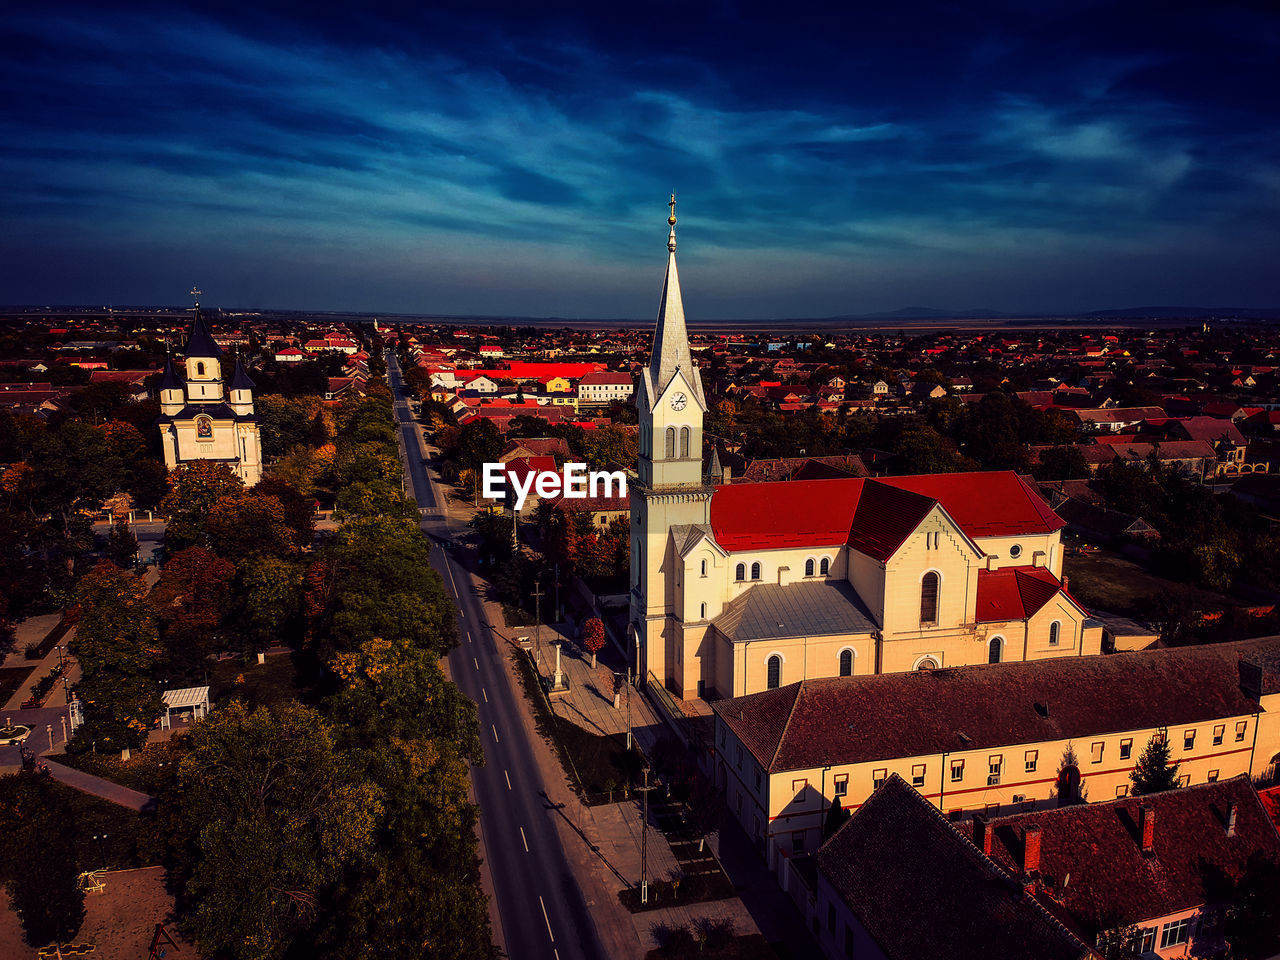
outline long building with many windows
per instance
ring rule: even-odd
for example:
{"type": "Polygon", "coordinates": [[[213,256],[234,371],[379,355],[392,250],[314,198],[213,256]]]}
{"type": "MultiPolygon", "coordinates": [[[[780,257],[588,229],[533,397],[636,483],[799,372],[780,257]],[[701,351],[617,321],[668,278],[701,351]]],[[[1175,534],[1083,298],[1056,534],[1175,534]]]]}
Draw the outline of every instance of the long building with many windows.
{"type": "Polygon", "coordinates": [[[1080,799],[1107,800],[1127,795],[1134,763],[1152,736],[1167,737],[1184,784],[1211,782],[1243,774],[1266,779],[1275,775],[1280,760],[1280,637],[1225,644],[874,676],[811,680],[715,703],[714,771],[730,810],[771,862],[814,850],[833,801],[854,810],[891,774],[896,773],[947,815],[1001,815],[1080,799]]]}

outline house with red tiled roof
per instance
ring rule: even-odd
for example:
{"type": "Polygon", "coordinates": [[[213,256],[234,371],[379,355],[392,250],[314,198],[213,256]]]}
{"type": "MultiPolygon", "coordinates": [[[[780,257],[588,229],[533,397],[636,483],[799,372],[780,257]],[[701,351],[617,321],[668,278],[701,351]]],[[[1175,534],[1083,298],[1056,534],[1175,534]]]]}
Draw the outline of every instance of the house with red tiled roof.
{"type": "Polygon", "coordinates": [[[1245,774],[1169,791],[974,821],[973,843],[1074,932],[1091,943],[1106,931],[1134,927],[1134,946],[1141,955],[1168,958],[1216,955],[1226,948],[1221,921],[1227,907],[1223,895],[1244,877],[1252,859],[1280,863],[1280,836],[1262,800],[1245,774]]]}
{"type": "Polygon", "coordinates": [[[1013,877],[977,850],[962,830],[945,819],[903,779],[893,774],[849,821],[839,828],[812,857],[804,856],[782,869],[793,895],[805,910],[826,958],[844,960],[850,957],[901,960],[935,957],[952,960],[1086,960],[1097,955],[1013,877]]]}
{"type": "Polygon", "coordinates": [[[1272,779],[1280,762],[1280,636],[1221,644],[876,675],[808,680],[714,703],[713,775],[736,819],[767,853],[770,863],[814,849],[833,803],[856,811],[890,775],[897,773],[942,813],[955,818],[1050,810],[1085,796],[1097,802],[1127,795],[1134,766],[1147,742],[1156,735],[1169,737],[1171,755],[1186,786],[1241,776],[1272,779]]]}
{"type": "MultiPolygon", "coordinates": [[[[1027,483],[1010,471],[874,479],[849,475],[849,468],[807,461],[795,469],[807,479],[714,484],[703,470],[703,419],[708,409],[700,373],[690,353],[677,272],[674,231],[669,238],[668,268],[649,365],[641,371],[637,393],[639,457],[632,494],[630,649],[638,650],[640,673],[685,700],[739,696],[808,679],[929,669],[980,663],[1078,656],[1100,653],[1102,628],[1062,584],[1062,521],[1027,483]]],[[[767,396],[794,389],[774,382],[760,383],[767,396]]]]}

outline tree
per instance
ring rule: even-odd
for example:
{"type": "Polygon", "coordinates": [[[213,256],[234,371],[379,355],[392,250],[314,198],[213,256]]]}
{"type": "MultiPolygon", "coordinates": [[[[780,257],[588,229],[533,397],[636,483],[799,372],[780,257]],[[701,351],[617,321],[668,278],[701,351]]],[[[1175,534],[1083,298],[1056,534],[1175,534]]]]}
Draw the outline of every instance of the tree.
{"type": "Polygon", "coordinates": [[[303,568],[298,562],[273,557],[249,559],[241,565],[236,593],[236,607],[239,612],[236,623],[239,632],[252,649],[263,650],[277,640],[290,641],[298,631],[303,601],[303,568]]]}
{"type": "Polygon", "coordinates": [[[1132,794],[1139,795],[1166,791],[1178,787],[1178,763],[1170,763],[1170,750],[1166,736],[1156,734],[1151,737],[1144,748],[1130,776],[1132,783],[1132,794]]]}
{"type": "Polygon", "coordinates": [[[585,648],[592,654],[591,668],[595,670],[597,654],[605,646],[605,632],[604,625],[601,619],[597,617],[592,617],[585,622],[583,640],[585,648]]]}
{"type": "Polygon", "coordinates": [[[161,577],[147,598],[161,620],[165,645],[170,662],[180,669],[190,669],[216,650],[219,630],[229,609],[232,583],[236,571],[234,564],[200,547],[188,547],[173,555],[165,566],[161,577]]]}
{"type": "Polygon", "coordinates": [[[76,688],[85,705],[85,723],[78,729],[75,742],[81,749],[93,741],[110,749],[141,746],[160,711],[161,701],[152,670],[161,653],[156,613],[147,601],[145,582],[104,560],[82,579],[77,594],[82,613],[71,648],[80,663],[83,675],[76,688]]]}
{"type": "Polygon", "coordinates": [[[161,511],[167,515],[166,545],[171,551],[202,541],[205,526],[212,510],[223,498],[240,494],[244,489],[242,481],[228,465],[209,460],[197,460],[178,467],[169,474],[170,489],[161,502],[161,511]]]}
{"type": "Polygon", "coordinates": [[[1041,451],[1038,464],[1033,466],[1032,473],[1038,481],[1057,481],[1088,478],[1089,468],[1082,452],[1076,446],[1061,446],[1048,448],[1041,451]]]}
{"type": "Polygon", "coordinates": [[[476,958],[490,956],[487,909],[479,887],[474,832],[476,808],[468,799],[467,762],[483,764],[475,705],[444,677],[437,655],[406,640],[377,638],[337,657],[332,667],[341,689],[327,705],[354,756],[362,758],[362,777],[380,788],[384,799],[376,835],[381,842],[352,863],[338,892],[336,905],[317,938],[323,954],[371,960],[402,952],[406,944],[430,945],[429,955],[476,958]]]}
{"type": "Polygon", "coordinates": [[[176,787],[166,795],[169,808],[167,838],[174,878],[191,908],[184,912],[184,928],[196,941],[202,955],[250,960],[276,960],[307,941],[330,906],[325,901],[332,881],[368,853],[383,806],[380,793],[336,747],[333,730],[316,711],[291,702],[273,711],[263,707],[251,712],[237,700],[195,726],[185,739],[188,752],[179,760],[176,787]]]}
{"type": "Polygon", "coordinates": [[[125,516],[117,516],[114,520],[108,539],[106,551],[107,556],[112,562],[121,567],[131,566],[137,557],[138,551],[138,540],[133,533],[125,516]]]}
{"type": "Polygon", "coordinates": [[[1224,922],[1224,934],[1228,942],[1230,960],[1263,960],[1280,952],[1280,864],[1255,851],[1248,860],[1244,874],[1234,886],[1224,922]]]}
{"type": "Polygon", "coordinates": [[[692,784],[688,804],[688,823],[690,828],[699,839],[698,851],[703,851],[706,840],[720,829],[725,808],[725,800],[721,792],[706,778],[695,774],[692,784]]]}
{"type": "Polygon", "coordinates": [[[416,646],[406,639],[375,638],[360,645],[356,650],[338,655],[331,666],[342,687],[329,703],[330,713],[348,729],[359,730],[363,738],[373,741],[427,737],[447,742],[457,750],[459,756],[477,765],[484,765],[483,752],[478,733],[477,706],[445,677],[435,652],[416,646]]]}
{"type": "Polygon", "coordinates": [[[1141,944],[1141,931],[1137,926],[1129,924],[1104,930],[1096,936],[1096,948],[1101,960],[1140,960],[1142,955],[1141,944]]]}
{"type": "Polygon", "coordinates": [[[79,867],[76,848],[76,816],[61,790],[48,775],[24,772],[0,778],[0,828],[6,839],[0,854],[0,872],[12,905],[21,922],[26,942],[34,948],[54,942],[63,943],[73,938],[84,918],[84,893],[78,882],[79,867]]]}
{"type": "Polygon", "coordinates": [[[99,509],[104,501],[118,490],[123,476],[121,464],[103,428],[76,421],[67,421],[57,428],[47,430],[38,439],[31,454],[32,476],[32,507],[38,514],[48,515],[52,541],[61,552],[67,574],[73,571],[75,559],[87,551],[92,542],[88,518],[99,509]]]}
{"type": "Polygon", "coordinates": [[[377,636],[402,638],[443,655],[456,644],[457,636],[452,602],[439,575],[429,564],[429,543],[414,522],[382,517],[362,517],[347,522],[339,532],[327,559],[331,561],[318,620],[314,621],[317,637],[331,651],[350,650],[377,636]]]}
{"type": "Polygon", "coordinates": [[[221,497],[209,510],[204,524],[202,541],[221,556],[238,562],[252,557],[270,556],[284,558],[295,555],[298,550],[296,531],[288,523],[283,505],[276,497],[259,492],[256,488],[221,497]]]}
{"type": "Polygon", "coordinates": [[[824,841],[834,834],[842,825],[852,817],[852,813],[843,807],[838,798],[833,799],[824,823],[822,837],[824,841]]]}

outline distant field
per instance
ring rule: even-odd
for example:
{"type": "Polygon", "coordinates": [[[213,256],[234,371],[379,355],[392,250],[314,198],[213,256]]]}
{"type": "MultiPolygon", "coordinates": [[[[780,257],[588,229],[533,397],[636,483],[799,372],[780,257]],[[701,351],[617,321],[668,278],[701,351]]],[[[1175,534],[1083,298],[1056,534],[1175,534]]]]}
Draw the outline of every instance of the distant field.
{"type": "Polygon", "coordinates": [[[1109,612],[1143,619],[1150,616],[1154,598],[1163,591],[1181,592],[1191,588],[1202,610],[1223,609],[1234,602],[1225,595],[1192,587],[1151,573],[1132,561],[1105,550],[1087,554],[1072,552],[1065,558],[1063,572],[1069,582],[1069,590],[1082,604],[1109,612]]]}

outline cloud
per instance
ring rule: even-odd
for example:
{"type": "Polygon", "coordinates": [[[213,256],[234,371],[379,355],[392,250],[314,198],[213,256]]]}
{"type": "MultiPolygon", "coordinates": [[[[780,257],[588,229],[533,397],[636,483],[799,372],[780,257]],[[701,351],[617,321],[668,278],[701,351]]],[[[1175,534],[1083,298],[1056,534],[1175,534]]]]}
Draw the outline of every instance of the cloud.
{"type": "MultiPolygon", "coordinates": [[[[665,194],[674,187],[681,197],[681,255],[715,294],[703,302],[710,315],[745,304],[768,313],[840,313],[897,290],[965,271],[993,285],[972,301],[999,305],[1001,272],[1031,257],[1069,273],[1088,251],[1128,257],[1170,235],[1196,235],[1226,262],[1277,195],[1275,138],[1246,111],[1231,125],[1219,111],[1150,88],[1170,58],[1126,50],[1049,64],[1043,45],[1009,31],[982,33],[980,55],[967,55],[964,34],[920,36],[921,50],[884,46],[873,23],[850,41],[847,63],[822,59],[835,41],[816,23],[812,50],[784,41],[772,49],[794,63],[761,60],[749,51],[769,46],[771,23],[737,17],[725,29],[757,31],[710,47],[608,42],[603,30],[512,32],[508,25],[442,21],[431,31],[374,20],[344,35],[339,22],[283,31],[280,22],[122,9],[72,16],[52,11],[10,17],[14,37],[0,62],[0,92],[12,106],[0,120],[0,207],[28,249],[60,257],[72,235],[80,252],[66,263],[64,289],[94,291],[103,275],[76,264],[95,250],[154,256],[156,243],[188,247],[193,258],[263,275],[245,286],[286,305],[302,290],[379,308],[391,296],[420,310],[435,295],[455,310],[624,314],[665,254],[665,194]],[[922,63],[955,47],[956,76],[922,75],[922,63]],[[856,285],[847,281],[855,264],[875,265],[856,285]]],[[[1276,282],[1248,275],[1249,290],[1276,291],[1276,282]]]]}

